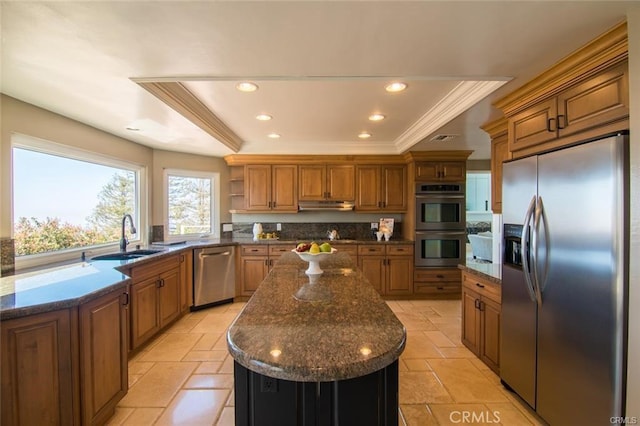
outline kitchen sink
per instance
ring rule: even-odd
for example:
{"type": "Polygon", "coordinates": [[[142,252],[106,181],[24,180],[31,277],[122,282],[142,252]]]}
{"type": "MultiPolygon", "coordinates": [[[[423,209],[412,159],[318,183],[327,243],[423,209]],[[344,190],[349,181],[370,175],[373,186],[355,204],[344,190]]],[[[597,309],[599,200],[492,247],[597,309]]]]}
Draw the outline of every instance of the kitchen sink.
{"type": "Polygon", "coordinates": [[[111,253],[94,257],[90,260],[129,260],[138,258],[158,253],[164,250],[147,250],[141,249],[127,252],[123,252],[111,253]]]}

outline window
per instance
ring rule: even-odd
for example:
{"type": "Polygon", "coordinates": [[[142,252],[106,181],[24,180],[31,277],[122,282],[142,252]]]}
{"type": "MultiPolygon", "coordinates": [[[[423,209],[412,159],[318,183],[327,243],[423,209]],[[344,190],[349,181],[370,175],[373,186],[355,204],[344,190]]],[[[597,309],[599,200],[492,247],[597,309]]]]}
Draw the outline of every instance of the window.
{"type": "Polygon", "coordinates": [[[218,231],[219,181],[219,175],[215,173],[198,172],[182,170],[165,170],[165,192],[167,201],[165,211],[165,232],[169,239],[175,239],[183,237],[194,238],[206,235],[206,236],[219,237],[218,231]]]}
{"type": "Polygon", "coordinates": [[[81,256],[78,252],[107,247],[111,249],[120,240],[122,218],[127,212],[133,216],[139,235],[130,235],[127,225],[127,237],[130,242],[139,242],[145,224],[141,222],[140,188],[143,168],[138,166],[20,135],[13,135],[12,140],[13,196],[13,228],[16,250],[16,261],[32,258],[21,265],[29,266],[81,256]]]}
{"type": "Polygon", "coordinates": [[[490,172],[472,172],[467,173],[466,186],[466,210],[473,212],[491,212],[491,176],[490,172]]]}

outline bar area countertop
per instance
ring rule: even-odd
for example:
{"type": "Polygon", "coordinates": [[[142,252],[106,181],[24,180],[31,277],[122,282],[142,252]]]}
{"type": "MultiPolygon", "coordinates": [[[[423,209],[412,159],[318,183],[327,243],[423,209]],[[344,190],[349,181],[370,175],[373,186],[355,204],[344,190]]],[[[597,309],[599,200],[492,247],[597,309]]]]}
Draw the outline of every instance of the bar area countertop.
{"type": "Polygon", "coordinates": [[[338,252],[321,263],[324,274],[308,276],[304,273],[309,265],[294,253],[285,253],[229,328],[227,335],[228,348],[236,362],[249,370],[270,377],[298,382],[338,381],[363,376],[381,370],[397,360],[404,349],[406,341],[406,331],[402,324],[345,253],[338,252]]]}
{"type": "Polygon", "coordinates": [[[475,274],[499,285],[502,283],[501,274],[502,276],[502,265],[498,263],[479,262],[471,261],[468,258],[467,261],[464,265],[462,264],[458,265],[459,269],[471,273],[475,274]]]}

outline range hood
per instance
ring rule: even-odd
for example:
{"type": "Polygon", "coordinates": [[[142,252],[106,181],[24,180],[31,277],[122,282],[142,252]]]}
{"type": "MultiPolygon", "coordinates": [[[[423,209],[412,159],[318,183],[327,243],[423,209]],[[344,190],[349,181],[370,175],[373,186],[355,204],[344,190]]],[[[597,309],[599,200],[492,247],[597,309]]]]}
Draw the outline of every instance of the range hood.
{"type": "Polygon", "coordinates": [[[354,201],[299,201],[299,211],[352,211],[354,208],[354,201]]]}

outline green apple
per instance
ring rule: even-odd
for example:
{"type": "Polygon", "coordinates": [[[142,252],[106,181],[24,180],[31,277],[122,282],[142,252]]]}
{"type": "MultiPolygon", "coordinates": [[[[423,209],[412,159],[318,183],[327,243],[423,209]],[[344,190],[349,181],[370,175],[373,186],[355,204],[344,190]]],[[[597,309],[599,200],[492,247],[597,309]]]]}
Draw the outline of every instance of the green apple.
{"type": "Polygon", "coordinates": [[[323,252],[331,252],[332,248],[330,244],[326,242],[319,246],[320,251],[323,252]]]}

